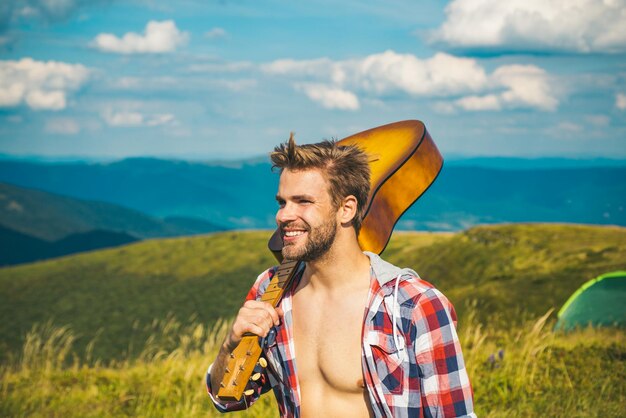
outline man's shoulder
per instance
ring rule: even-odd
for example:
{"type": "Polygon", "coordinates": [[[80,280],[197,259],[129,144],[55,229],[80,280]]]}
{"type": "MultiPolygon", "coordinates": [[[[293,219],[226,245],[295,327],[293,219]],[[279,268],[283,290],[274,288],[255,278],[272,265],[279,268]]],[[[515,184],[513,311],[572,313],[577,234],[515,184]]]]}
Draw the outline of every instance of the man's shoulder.
{"type": "Polygon", "coordinates": [[[392,280],[389,280],[383,277],[383,283],[381,283],[381,287],[385,293],[390,293],[392,288],[395,295],[396,293],[396,285],[398,289],[396,302],[402,305],[409,304],[414,305],[420,302],[439,300],[446,304],[450,304],[445,295],[433,284],[421,278],[417,272],[410,268],[402,268],[394,265],[378,257],[387,272],[391,272],[392,280]],[[398,283],[395,282],[398,278],[398,283]]]}

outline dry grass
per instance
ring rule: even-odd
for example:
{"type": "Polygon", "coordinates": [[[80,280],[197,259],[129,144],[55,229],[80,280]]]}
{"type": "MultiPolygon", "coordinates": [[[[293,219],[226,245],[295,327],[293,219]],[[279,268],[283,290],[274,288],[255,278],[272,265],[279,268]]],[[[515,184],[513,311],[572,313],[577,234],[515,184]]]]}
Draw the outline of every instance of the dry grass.
{"type": "MultiPolygon", "coordinates": [[[[0,416],[64,417],[117,417],[122,416],[145,417],[200,417],[220,415],[210,404],[204,386],[204,373],[229,327],[226,321],[218,321],[212,328],[197,324],[183,326],[173,318],[150,324],[153,331],[137,358],[104,364],[85,353],[78,355],[71,350],[76,337],[68,327],[37,326],[29,333],[20,358],[15,358],[1,370],[1,397],[0,416]]],[[[516,328],[505,331],[479,323],[471,308],[459,330],[468,371],[474,388],[477,414],[484,417],[539,416],[621,417],[626,399],[626,347],[623,330],[584,330],[576,333],[564,334],[550,332],[549,312],[516,328]]],[[[234,417],[259,417],[278,416],[272,395],[264,397],[248,411],[235,413],[234,417]]]]}

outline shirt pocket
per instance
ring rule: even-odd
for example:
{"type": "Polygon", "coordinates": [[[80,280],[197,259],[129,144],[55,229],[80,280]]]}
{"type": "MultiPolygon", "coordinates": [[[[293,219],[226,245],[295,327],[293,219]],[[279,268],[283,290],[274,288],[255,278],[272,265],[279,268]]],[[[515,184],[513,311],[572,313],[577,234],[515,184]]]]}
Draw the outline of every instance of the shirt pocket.
{"type": "Polygon", "coordinates": [[[373,359],[377,374],[384,389],[392,394],[400,394],[403,392],[404,372],[400,355],[394,341],[393,335],[388,335],[384,333],[376,331],[372,331],[368,333],[368,342],[371,348],[373,359]]]}

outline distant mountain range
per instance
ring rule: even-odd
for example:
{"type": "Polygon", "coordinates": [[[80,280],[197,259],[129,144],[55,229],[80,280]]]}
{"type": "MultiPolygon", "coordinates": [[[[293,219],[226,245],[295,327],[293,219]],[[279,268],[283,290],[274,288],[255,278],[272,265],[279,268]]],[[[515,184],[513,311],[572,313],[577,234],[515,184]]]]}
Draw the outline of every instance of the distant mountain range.
{"type": "MultiPolygon", "coordinates": [[[[434,184],[419,201],[404,214],[398,225],[399,230],[462,230],[477,224],[512,222],[560,222],[626,225],[626,164],[619,160],[597,159],[582,160],[550,159],[475,158],[467,160],[454,159],[446,164],[434,184]]],[[[159,218],[172,217],[194,218],[227,228],[273,228],[276,205],[274,198],[279,175],[272,173],[269,163],[261,159],[207,163],[138,158],[100,163],[73,162],[67,163],[50,163],[0,160],[0,180],[24,187],[29,187],[76,198],[112,203],[159,218]]]]}
{"type": "Polygon", "coordinates": [[[58,195],[38,190],[28,189],[0,182],[0,261],[0,265],[20,263],[124,244],[146,238],[179,236],[211,232],[225,229],[203,220],[178,217],[159,219],[134,210],[103,202],[82,200],[58,195]]]}

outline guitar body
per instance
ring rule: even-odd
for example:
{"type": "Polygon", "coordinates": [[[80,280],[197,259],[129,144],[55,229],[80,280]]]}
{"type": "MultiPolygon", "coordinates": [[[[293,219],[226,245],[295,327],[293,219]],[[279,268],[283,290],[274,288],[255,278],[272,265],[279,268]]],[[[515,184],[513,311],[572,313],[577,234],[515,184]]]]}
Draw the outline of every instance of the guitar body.
{"type": "Polygon", "coordinates": [[[356,134],[339,141],[340,145],[355,145],[364,151],[370,158],[371,179],[368,206],[358,238],[361,249],[381,254],[389,241],[395,225],[403,213],[423,194],[434,181],[441,169],[443,162],[442,157],[422,122],[415,120],[409,120],[382,126],[356,134]]]}
{"type": "MultiPolygon", "coordinates": [[[[367,208],[358,238],[361,249],[379,254],[383,252],[391,236],[394,227],[400,217],[428,188],[436,178],[442,167],[443,159],[422,122],[415,120],[408,120],[377,127],[348,137],[337,142],[341,145],[354,145],[363,150],[369,157],[371,176],[367,208]]],[[[244,337],[231,355],[217,396],[224,401],[240,400],[248,381],[261,354],[262,350],[257,336],[251,335],[244,337]]],[[[281,264],[262,299],[275,307],[279,305],[284,291],[290,287],[295,272],[301,262],[283,259],[281,251],[283,244],[279,231],[276,230],[267,245],[281,264]]]]}

